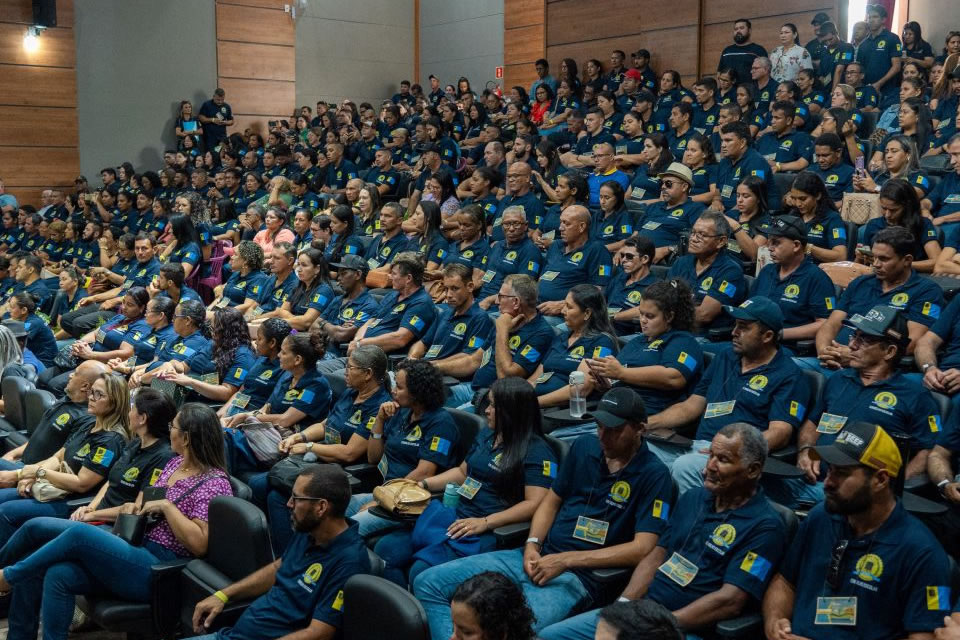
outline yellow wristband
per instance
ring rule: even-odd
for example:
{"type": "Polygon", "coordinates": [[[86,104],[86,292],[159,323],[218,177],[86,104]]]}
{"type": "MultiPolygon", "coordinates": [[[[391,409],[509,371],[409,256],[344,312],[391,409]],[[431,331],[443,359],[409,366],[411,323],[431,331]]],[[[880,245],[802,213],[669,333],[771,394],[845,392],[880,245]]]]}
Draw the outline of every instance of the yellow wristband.
{"type": "Polygon", "coordinates": [[[23,469],[22,468],[18,468],[20,469],[17,469],[17,479],[19,482],[22,478],[23,473],[23,469]]]}
{"type": "Polygon", "coordinates": [[[219,590],[212,594],[224,603],[224,604],[228,603],[229,599],[229,598],[223,591],[219,590]]]}

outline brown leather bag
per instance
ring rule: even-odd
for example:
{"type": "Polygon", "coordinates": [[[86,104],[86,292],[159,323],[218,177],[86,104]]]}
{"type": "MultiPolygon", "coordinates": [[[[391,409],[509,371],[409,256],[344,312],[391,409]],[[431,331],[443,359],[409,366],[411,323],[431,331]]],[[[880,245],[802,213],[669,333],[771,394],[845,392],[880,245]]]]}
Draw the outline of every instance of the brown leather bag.
{"type": "Polygon", "coordinates": [[[873,269],[869,266],[847,261],[838,262],[823,263],[819,266],[830,278],[834,284],[844,288],[848,286],[854,279],[860,276],[873,273],[873,269]]]}
{"type": "Polygon", "coordinates": [[[380,507],[393,514],[407,516],[420,514],[425,510],[431,499],[431,493],[424,489],[415,481],[405,478],[397,478],[373,489],[373,497],[380,507]]]}

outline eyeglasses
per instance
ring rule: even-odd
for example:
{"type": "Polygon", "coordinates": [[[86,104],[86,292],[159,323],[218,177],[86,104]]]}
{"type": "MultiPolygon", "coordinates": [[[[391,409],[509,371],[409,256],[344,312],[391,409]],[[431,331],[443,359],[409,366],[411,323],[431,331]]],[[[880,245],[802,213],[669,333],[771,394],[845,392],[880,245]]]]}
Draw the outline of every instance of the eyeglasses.
{"type": "Polygon", "coordinates": [[[678,183],[672,180],[664,180],[660,181],[660,187],[663,188],[671,189],[678,184],[678,183]]]}
{"type": "Polygon", "coordinates": [[[89,399],[96,401],[98,401],[107,397],[105,393],[98,390],[93,390],[89,392],[89,399]]]}
{"type": "Polygon", "coordinates": [[[317,501],[326,500],[326,498],[317,497],[299,496],[291,493],[290,500],[294,502],[299,501],[317,501]]]}
{"type": "Polygon", "coordinates": [[[348,362],[345,368],[347,369],[364,370],[368,370],[371,368],[369,367],[361,367],[348,362]]]}
{"type": "Polygon", "coordinates": [[[507,227],[518,227],[522,226],[527,223],[521,221],[503,221],[500,226],[507,227]]]}
{"type": "Polygon", "coordinates": [[[710,234],[702,232],[703,231],[693,230],[690,235],[691,238],[695,237],[704,238],[713,238],[722,237],[723,234],[710,234]]]}
{"type": "Polygon", "coordinates": [[[639,256],[638,254],[630,253],[621,253],[621,259],[624,260],[633,260],[638,258],[639,256]]]}
{"type": "Polygon", "coordinates": [[[504,298],[515,298],[519,299],[519,296],[515,295],[503,294],[497,293],[496,295],[496,299],[499,305],[499,301],[504,298]]]}
{"type": "Polygon", "coordinates": [[[838,590],[842,582],[842,575],[841,570],[845,553],[849,544],[849,540],[843,539],[838,541],[831,552],[830,562],[826,576],[826,583],[834,590],[838,590]]]}
{"type": "Polygon", "coordinates": [[[881,336],[876,336],[865,334],[861,331],[857,330],[849,340],[851,343],[855,341],[869,346],[886,342],[885,338],[881,336]]]}

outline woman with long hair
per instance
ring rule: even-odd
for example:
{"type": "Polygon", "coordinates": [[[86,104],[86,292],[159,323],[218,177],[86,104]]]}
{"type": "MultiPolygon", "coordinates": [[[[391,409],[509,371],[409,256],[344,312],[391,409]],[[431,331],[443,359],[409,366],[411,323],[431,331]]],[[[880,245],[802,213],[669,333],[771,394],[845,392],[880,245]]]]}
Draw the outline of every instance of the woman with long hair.
{"type": "MultiPolygon", "coordinates": [[[[863,245],[871,248],[873,239],[878,232],[891,226],[899,226],[908,230],[914,238],[912,253],[913,259],[913,269],[922,273],[932,273],[942,251],[941,250],[936,227],[930,219],[921,215],[920,199],[911,183],[899,178],[886,181],[879,191],[879,203],[883,216],[872,219],[865,225],[863,233],[863,245]]],[[[857,258],[861,257],[858,251],[857,258]]]]}
{"type": "Polygon", "coordinates": [[[651,204],[660,201],[660,191],[658,177],[669,165],[674,160],[667,137],[662,132],[645,135],[641,157],[643,164],[637,167],[626,196],[633,202],[645,204],[651,204]]]}
{"type": "Polygon", "coordinates": [[[621,127],[623,116],[618,110],[618,106],[614,94],[609,91],[602,91],[597,94],[596,98],[598,107],[602,112],[604,121],[603,128],[607,133],[614,136],[618,139],[622,138],[621,127]]]}
{"type": "Polygon", "coordinates": [[[602,183],[599,188],[598,199],[601,211],[593,216],[590,236],[591,240],[598,240],[604,244],[609,252],[613,254],[621,248],[625,240],[637,234],[633,228],[634,214],[627,210],[625,204],[625,193],[622,185],[614,180],[609,180],[602,183]]]}
{"type": "MultiPolygon", "coordinates": [[[[933,110],[937,109],[941,101],[949,99],[952,95],[952,73],[960,64],[960,53],[949,54],[942,62],[938,61],[931,70],[930,79],[931,86],[930,99],[930,108],[933,110]]],[[[960,40],[960,32],[956,35],[960,40]]]]}
{"type": "Polygon", "coordinates": [[[456,261],[470,267],[472,274],[471,278],[477,290],[480,288],[485,270],[484,266],[490,247],[486,237],[486,214],[480,206],[475,204],[470,204],[465,206],[454,216],[457,224],[456,241],[449,246],[450,251],[445,258],[445,265],[456,261]]]}
{"type": "Polygon", "coordinates": [[[883,150],[883,161],[885,170],[881,173],[872,178],[869,174],[854,175],[853,184],[856,191],[870,193],[878,193],[880,188],[889,180],[899,178],[907,181],[917,192],[919,198],[924,198],[931,189],[930,179],[919,168],[919,156],[914,142],[906,136],[894,135],[889,137],[883,150]]]}
{"type": "Polygon", "coordinates": [[[586,207],[589,196],[589,186],[585,175],[577,171],[562,173],[558,178],[556,187],[548,191],[545,186],[544,191],[555,204],[551,205],[545,212],[541,224],[538,229],[534,231],[531,237],[540,249],[546,251],[558,235],[561,214],[567,207],[576,204],[586,207]]]}
{"type": "Polygon", "coordinates": [[[356,226],[357,235],[372,236],[380,230],[378,217],[381,204],[381,195],[375,184],[365,182],[358,195],[357,207],[358,211],[358,218],[356,226]]]}
{"type": "Polygon", "coordinates": [[[530,120],[535,124],[539,126],[543,124],[544,120],[548,113],[552,108],[555,96],[551,87],[545,83],[541,83],[537,87],[534,95],[535,99],[530,111],[530,120]]]}
{"type": "Polygon", "coordinates": [[[756,176],[749,176],[740,182],[736,190],[736,204],[734,209],[725,214],[732,229],[741,228],[745,233],[738,233],[731,238],[727,245],[728,249],[752,262],[756,260],[758,247],[766,244],[766,236],[772,225],[765,180],[756,176]]]}
{"type": "Polygon", "coordinates": [[[402,230],[406,233],[411,234],[408,245],[412,250],[415,246],[417,254],[422,257],[426,264],[425,274],[429,274],[431,279],[436,279],[450,249],[448,241],[444,238],[441,228],[443,222],[439,205],[432,201],[420,201],[413,215],[402,223],[402,230]]]}
{"type": "Polygon", "coordinates": [[[117,462],[129,439],[129,397],[126,382],[121,376],[102,372],[92,384],[88,402],[88,411],[96,420],[70,434],[61,448],[50,457],[36,464],[26,465],[17,471],[16,486],[0,489],[0,547],[7,542],[19,526],[31,518],[46,516],[64,518],[71,512],[68,499],[96,490],[106,479],[113,465],[117,462]],[[54,495],[38,493],[44,483],[62,491],[54,495]]]}
{"type": "MultiPolygon", "coordinates": [[[[854,166],[856,157],[865,155],[865,146],[856,139],[857,126],[851,116],[860,114],[852,114],[843,108],[837,107],[832,107],[822,112],[821,120],[811,133],[811,138],[814,140],[824,133],[835,133],[844,141],[843,156],[844,163],[854,166]]],[[[816,159],[812,157],[807,159],[812,162],[816,159]]]]}
{"type": "Polygon", "coordinates": [[[560,63],[557,79],[558,83],[565,80],[568,81],[573,95],[577,97],[578,99],[582,97],[582,83],[580,77],[576,60],[572,58],[563,58],[560,63]]]}
{"type": "Polygon", "coordinates": [[[580,368],[587,376],[585,394],[595,389],[604,391],[614,382],[629,386],[642,396],[649,415],[655,415],[670,406],[687,398],[704,371],[703,352],[694,335],[695,302],[689,285],[683,279],[661,280],[646,288],[638,305],[641,336],[632,340],[615,356],[585,359],[580,368]]]}
{"type": "Polygon", "coordinates": [[[627,240],[617,255],[619,266],[605,289],[605,297],[607,302],[612,325],[618,334],[624,336],[636,333],[639,329],[639,313],[636,305],[642,300],[643,291],[658,279],[651,274],[650,267],[655,263],[656,249],[654,241],[647,235],[639,235],[627,240]]]}
{"type": "Polygon", "coordinates": [[[169,220],[174,241],[167,245],[162,255],[166,262],[178,262],[183,266],[185,278],[189,278],[190,274],[199,267],[202,257],[202,241],[199,233],[190,217],[186,215],[178,215],[169,220]]]}
{"type": "Polygon", "coordinates": [[[277,318],[269,318],[259,325],[254,343],[256,360],[251,364],[240,387],[236,391],[217,411],[217,416],[224,420],[231,416],[244,411],[253,411],[261,408],[268,400],[279,378],[283,372],[279,360],[279,354],[283,341],[292,333],[292,328],[287,321],[277,318]]]}
{"type": "Polygon", "coordinates": [[[945,41],[945,45],[940,55],[936,57],[936,61],[945,63],[952,56],[960,56],[960,31],[951,30],[946,36],[945,41]]]}
{"type": "Polygon", "coordinates": [[[694,201],[708,206],[714,199],[717,192],[716,185],[716,177],[717,159],[710,138],[700,133],[695,133],[688,139],[682,160],[683,164],[690,168],[694,179],[694,184],[689,193],[690,198],[694,201]]]}
{"type": "Polygon", "coordinates": [[[184,148],[184,142],[186,138],[191,138],[194,144],[198,145],[202,142],[203,130],[202,125],[194,115],[192,103],[188,100],[184,100],[180,102],[177,119],[175,125],[175,134],[177,138],[179,150],[184,148]]]}
{"type": "Polygon", "coordinates": [[[901,38],[902,42],[902,53],[904,58],[910,59],[921,65],[925,70],[930,68],[934,65],[935,57],[931,45],[923,39],[921,25],[915,21],[910,21],[903,25],[901,38]]]}
{"type": "MultiPolygon", "coordinates": [[[[381,405],[370,429],[371,435],[367,441],[367,463],[378,465],[385,483],[398,477],[418,481],[437,475],[453,466],[458,442],[458,431],[449,412],[443,408],[446,396],[442,373],[428,361],[407,359],[397,363],[395,368],[393,398],[381,405]]],[[[380,518],[369,512],[369,507],[375,504],[371,493],[353,494],[346,515],[359,522],[360,534],[364,537],[394,526],[391,521],[380,518]]]]}
{"type": "Polygon", "coordinates": [[[451,617],[455,638],[469,638],[479,640],[532,640],[536,635],[533,629],[535,619],[522,591],[514,582],[501,573],[489,571],[474,576],[461,583],[454,592],[451,602],[451,617]]]}
{"type": "Polygon", "coordinates": [[[544,115],[543,122],[537,124],[542,131],[548,131],[554,129],[561,130],[566,129],[568,116],[575,110],[580,110],[582,106],[580,99],[575,93],[571,81],[564,79],[558,81],[556,96],[552,101],[552,108],[544,115]]]}
{"type": "Polygon", "coordinates": [[[204,398],[217,402],[225,402],[233,398],[242,386],[256,363],[256,357],[250,345],[250,331],[241,312],[234,308],[216,309],[211,323],[212,349],[210,353],[202,353],[199,358],[172,364],[175,372],[162,376],[178,385],[191,390],[204,398]]]}
{"type": "Polygon", "coordinates": [[[823,180],[815,173],[808,171],[803,171],[795,178],[788,196],[792,206],[789,215],[796,215],[802,219],[807,229],[809,254],[816,263],[842,261],[847,259],[847,239],[845,225],[838,212],[835,203],[830,197],[823,180]]]}
{"type": "Polygon", "coordinates": [[[336,205],[330,213],[333,235],[324,252],[324,256],[328,264],[340,262],[345,255],[363,255],[363,245],[359,238],[355,235],[356,219],[352,208],[347,205],[336,205]]]}
{"type": "Polygon", "coordinates": [[[453,177],[452,172],[446,171],[434,172],[425,182],[423,201],[434,202],[439,205],[441,214],[444,220],[453,215],[460,207],[460,202],[457,197],[456,188],[453,182],[453,177]]]}
{"type": "Polygon", "coordinates": [[[287,242],[292,243],[295,239],[293,232],[287,226],[288,217],[286,209],[274,206],[270,206],[266,211],[264,222],[264,228],[258,231],[253,238],[253,242],[260,246],[263,251],[264,256],[268,256],[272,253],[273,247],[277,242],[287,242]]]}
{"type": "Polygon", "coordinates": [[[322,250],[310,248],[303,251],[298,255],[295,270],[299,283],[280,308],[262,315],[251,324],[257,324],[265,319],[273,317],[285,320],[297,331],[306,331],[322,315],[328,304],[332,302],[336,296],[332,288],[329,277],[330,270],[322,250]]]}
{"type": "MultiPolygon", "coordinates": [[[[0,574],[0,587],[13,592],[9,621],[14,628],[24,630],[24,637],[35,635],[41,616],[45,634],[52,638],[67,638],[77,594],[103,592],[127,601],[149,603],[152,566],[161,562],[206,555],[208,544],[208,507],[215,497],[232,495],[229,479],[224,470],[223,436],[213,410],[200,404],[188,403],[178,413],[170,430],[170,444],[176,455],[167,463],[153,486],[166,487],[165,498],[146,501],[142,491],[135,502],[123,505],[119,512],[156,516],[145,532],[142,545],[136,546],[115,535],[108,529],[72,521],[38,520],[36,527],[30,526],[10,546],[16,550],[27,549],[33,540],[50,540],[25,558],[22,552],[6,559],[11,562],[0,574]]],[[[125,402],[122,412],[127,415],[129,407],[125,402]]]]}
{"type": "Polygon", "coordinates": [[[534,170],[533,175],[537,183],[534,188],[546,193],[547,186],[552,189],[556,187],[559,176],[566,172],[566,168],[561,164],[560,157],[557,147],[553,142],[547,139],[542,139],[536,146],[535,151],[537,164],[540,171],[534,170]]]}
{"type": "Polygon", "coordinates": [[[438,501],[422,515],[415,529],[391,533],[380,539],[374,549],[385,561],[384,577],[402,586],[410,585],[425,569],[462,557],[495,550],[496,540],[492,532],[495,528],[524,521],[531,517],[548,491],[556,455],[543,438],[540,412],[533,387],[520,377],[506,377],[493,382],[487,394],[489,401],[485,410],[487,428],[479,430],[465,459],[460,465],[437,475],[420,480],[426,490],[436,491],[450,483],[461,485],[459,503],[455,509],[444,508],[438,501]]]}
{"type": "Polygon", "coordinates": [[[593,285],[581,284],[573,287],[567,294],[563,302],[563,320],[569,332],[556,336],[542,362],[528,379],[535,385],[539,405],[543,407],[566,406],[570,400],[568,378],[570,373],[578,369],[583,358],[600,358],[618,353],[616,333],[610,321],[606,301],[602,291],[593,285]]]}
{"type": "Polygon", "coordinates": [[[807,108],[811,116],[817,116],[827,105],[827,98],[813,69],[802,69],[798,73],[794,81],[800,90],[801,100],[807,108]]]}
{"type": "Polygon", "coordinates": [[[934,133],[931,112],[921,97],[912,97],[901,102],[898,117],[900,132],[889,136],[875,152],[870,160],[869,167],[871,171],[880,172],[883,168],[886,143],[896,135],[905,137],[912,141],[921,157],[929,151],[933,145],[934,139],[934,133]]]}
{"type": "Polygon", "coordinates": [[[784,23],[779,30],[779,38],[780,46],[776,47],[770,54],[771,71],[770,75],[778,82],[793,81],[802,69],[813,69],[813,63],[809,51],[800,44],[797,28],[794,23],[784,23]]]}

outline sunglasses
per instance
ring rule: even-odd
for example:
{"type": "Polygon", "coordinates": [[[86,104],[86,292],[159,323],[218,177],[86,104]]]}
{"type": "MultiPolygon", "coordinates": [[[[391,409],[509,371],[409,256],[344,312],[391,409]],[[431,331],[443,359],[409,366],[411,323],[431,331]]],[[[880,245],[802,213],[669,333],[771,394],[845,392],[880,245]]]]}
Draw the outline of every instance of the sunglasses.
{"type": "Polygon", "coordinates": [[[679,183],[675,181],[671,180],[664,180],[660,181],[660,188],[666,188],[671,189],[679,183]]]}
{"type": "Polygon", "coordinates": [[[849,540],[843,539],[838,541],[831,552],[830,562],[826,576],[826,581],[829,587],[835,591],[841,587],[842,583],[842,565],[846,550],[849,544],[849,540]]]}

